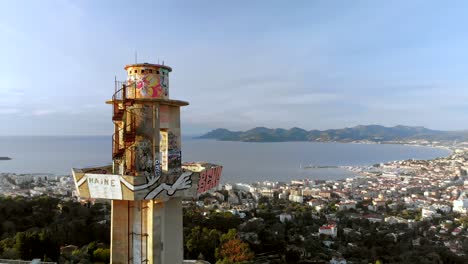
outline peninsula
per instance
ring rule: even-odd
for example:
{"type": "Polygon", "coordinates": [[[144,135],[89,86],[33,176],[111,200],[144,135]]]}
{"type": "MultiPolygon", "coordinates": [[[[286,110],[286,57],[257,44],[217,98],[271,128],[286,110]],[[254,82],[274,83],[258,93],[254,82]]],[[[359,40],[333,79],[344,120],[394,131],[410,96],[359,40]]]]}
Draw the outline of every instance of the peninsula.
{"type": "Polygon", "coordinates": [[[350,128],[321,130],[307,130],[295,127],[288,130],[280,128],[272,129],[264,127],[258,127],[245,131],[232,131],[222,128],[216,129],[197,138],[204,139],[212,139],[226,141],[261,142],[275,142],[298,141],[331,142],[337,142],[374,143],[409,143],[413,141],[443,142],[448,143],[468,141],[468,131],[447,131],[433,130],[422,127],[402,126],[386,127],[378,125],[361,125],[350,128]]]}

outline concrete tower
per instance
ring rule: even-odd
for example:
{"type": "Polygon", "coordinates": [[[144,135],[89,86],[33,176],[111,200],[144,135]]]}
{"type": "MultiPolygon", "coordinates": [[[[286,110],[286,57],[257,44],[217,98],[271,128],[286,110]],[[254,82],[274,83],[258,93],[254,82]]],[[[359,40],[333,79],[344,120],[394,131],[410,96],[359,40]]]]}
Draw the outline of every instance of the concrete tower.
{"type": "Polygon", "coordinates": [[[182,199],[194,197],[219,185],[222,166],[206,163],[189,163],[182,165],[180,112],[180,107],[188,105],[188,102],[169,99],[169,74],[173,69],[164,65],[143,63],[126,65],[127,81],[121,83],[116,81],[115,90],[111,101],[106,102],[112,105],[113,111],[114,133],[112,139],[112,166],[77,169],[72,170],[77,189],[81,198],[100,198],[112,200],[111,249],[111,263],[183,263],[183,242],[182,199]]]}

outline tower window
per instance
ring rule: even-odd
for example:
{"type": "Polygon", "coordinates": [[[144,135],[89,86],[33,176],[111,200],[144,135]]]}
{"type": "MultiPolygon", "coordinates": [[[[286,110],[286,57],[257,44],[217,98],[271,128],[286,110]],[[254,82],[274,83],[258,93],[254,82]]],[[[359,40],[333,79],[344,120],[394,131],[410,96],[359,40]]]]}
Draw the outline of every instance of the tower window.
{"type": "Polygon", "coordinates": [[[159,70],[155,73],[159,74],[159,70]]]}
{"type": "Polygon", "coordinates": [[[141,70],[142,75],[144,72],[144,70],[141,70]]]}
{"type": "Polygon", "coordinates": [[[151,69],[150,68],[149,73],[153,73],[153,70],[151,69]]]}
{"type": "Polygon", "coordinates": [[[134,73],[137,73],[137,70],[134,70],[134,73]]]}

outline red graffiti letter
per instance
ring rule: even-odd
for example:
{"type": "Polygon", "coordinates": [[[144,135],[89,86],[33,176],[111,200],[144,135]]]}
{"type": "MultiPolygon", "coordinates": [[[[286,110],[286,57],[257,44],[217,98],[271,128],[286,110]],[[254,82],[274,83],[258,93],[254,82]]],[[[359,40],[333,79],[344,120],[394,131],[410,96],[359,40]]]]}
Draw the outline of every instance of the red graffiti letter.
{"type": "Polygon", "coordinates": [[[206,179],[206,171],[202,171],[200,174],[200,176],[198,184],[198,188],[197,192],[200,193],[206,192],[205,191],[205,187],[206,183],[205,185],[206,179]]]}
{"type": "Polygon", "coordinates": [[[207,190],[212,188],[212,179],[213,171],[214,170],[210,169],[208,171],[207,169],[207,173],[206,188],[207,190]]]}

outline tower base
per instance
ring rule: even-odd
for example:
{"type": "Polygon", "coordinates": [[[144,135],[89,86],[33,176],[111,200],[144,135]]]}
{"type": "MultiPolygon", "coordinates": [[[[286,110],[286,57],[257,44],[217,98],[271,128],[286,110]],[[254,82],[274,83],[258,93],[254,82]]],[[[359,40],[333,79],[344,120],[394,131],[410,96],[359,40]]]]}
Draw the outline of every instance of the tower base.
{"type": "Polygon", "coordinates": [[[121,264],[136,263],[140,264],[143,263],[155,264],[166,263],[183,263],[183,221],[182,198],[172,198],[164,202],[155,200],[143,201],[112,200],[111,249],[111,263],[121,264]]]}

